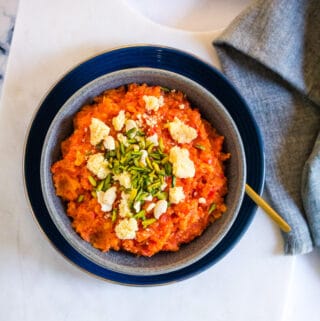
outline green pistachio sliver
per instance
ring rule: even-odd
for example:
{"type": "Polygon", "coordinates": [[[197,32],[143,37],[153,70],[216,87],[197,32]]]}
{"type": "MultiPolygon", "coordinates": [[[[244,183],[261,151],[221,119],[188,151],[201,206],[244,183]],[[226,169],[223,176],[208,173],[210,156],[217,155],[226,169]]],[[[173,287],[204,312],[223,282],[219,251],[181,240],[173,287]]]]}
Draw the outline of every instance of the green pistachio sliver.
{"type": "Polygon", "coordinates": [[[115,222],[117,217],[117,211],[118,210],[114,209],[112,211],[112,217],[111,218],[112,222],[115,222]]]}
{"type": "Polygon", "coordinates": [[[137,129],[134,127],[132,128],[126,132],[126,136],[130,138],[132,138],[134,136],[134,132],[135,133],[137,129]]]}
{"type": "Polygon", "coordinates": [[[159,140],[159,147],[162,152],[163,152],[165,148],[162,137],[160,137],[159,140]]]}
{"type": "Polygon", "coordinates": [[[168,197],[168,193],[164,192],[158,192],[155,196],[160,200],[166,200],[168,197]]]}
{"type": "Polygon", "coordinates": [[[164,167],[165,173],[167,176],[171,176],[172,174],[172,167],[170,163],[168,162],[164,164],[164,167]]]}
{"type": "Polygon", "coordinates": [[[149,195],[149,194],[140,190],[136,197],[135,201],[137,202],[140,201],[145,200],[143,199],[149,195]]]}
{"type": "Polygon", "coordinates": [[[139,211],[138,213],[133,216],[133,218],[145,220],[146,219],[145,216],[146,211],[144,210],[139,211]]]}
{"type": "Polygon", "coordinates": [[[145,149],[146,145],[145,139],[142,137],[141,137],[138,144],[139,144],[140,149],[145,149]]]}
{"type": "Polygon", "coordinates": [[[140,151],[132,151],[131,154],[135,157],[139,157],[137,156],[141,157],[142,156],[142,152],[140,151]]]}
{"type": "Polygon", "coordinates": [[[152,143],[148,144],[148,142],[146,148],[147,146],[147,150],[148,154],[152,153],[152,150],[154,146],[154,144],[152,143]]]}
{"type": "Polygon", "coordinates": [[[141,130],[137,130],[136,135],[139,136],[145,136],[145,133],[142,131],[141,130]]]}
{"type": "Polygon", "coordinates": [[[159,165],[154,161],[152,162],[152,166],[157,174],[158,172],[159,174],[160,170],[159,165]]]}
{"type": "Polygon", "coordinates": [[[169,159],[168,155],[167,157],[166,155],[161,161],[161,163],[165,165],[167,162],[168,164],[169,159]]]}
{"type": "Polygon", "coordinates": [[[211,214],[216,208],[216,204],[214,203],[213,202],[210,206],[208,213],[211,214]]]}
{"type": "Polygon", "coordinates": [[[81,203],[84,199],[84,195],[79,195],[78,199],[77,200],[78,203],[81,203]]]}
{"type": "Polygon", "coordinates": [[[205,147],[204,146],[200,144],[196,144],[194,147],[200,150],[205,150],[205,147]]]}
{"type": "Polygon", "coordinates": [[[120,159],[121,156],[120,151],[120,147],[118,148],[116,148],[116,158],[119,159],[120,159]]]}
{"type": "Polygon", "coordinates": [[[121,141],[120,144],[120,152],[122,155],[125,154],[125,147],[123,143],[121,141]]]}
{"type": "Polygon", "coordinates": [[[97,186],[96,191],[101,191],[102,190],[104,185],[104,181],[102,180],[97,186]]]}
{"type": "Polygon", "coordinates": [[[147,187],[147,190],[150,191],[154,190],[160,187],[161,185],[161,181],[158,181],[152,184],[147,187]]]}
{"type": "Polygon", "coordinates": [[[97,195],[96,191],[91,191],[91,195],[95,198],[97,198],[97,195]]]}
{"type": "Polygon", "coordinates": [[[97,185],[97,183],[95,179],[93,179],[95,178],[90,175],[88,177],[88,179],[89,181],[92,186],[96,187],[97,185]]]}
{"type": "Polygon", "coordinates": [[[160,153],[156,152],[153,152],[148,155],[153,158],[155,160],[161,160],[161,158],[162,158],[160,153]]]}
{"type": "Polygon", "coordinates": [[[113,175],[109,174],[108,175],[103,182],[102,192],[103,190],[104,192],[109,189],[111,185],[111,180],[112,176],[113,175]]]}
{"type": "Polygon", "coordinates": [[[173,175],[172,178],[172,184],[171,182],[172,187],[175,187],[176,185],[176,176],[173,175]]]}
{"type": "Polygon", "coordinates": [[[143,227],[145,228],[157,221],[155,218],[149,218],[151,219],[147,219],[142,222],[143,227]]]}
{"type": "Polygon", "coordinates": [[[165,92],[170,92],[171,90],[169,88],[165,87],[161,87],[161,90],[165,92]]]}
{"type": "Polygon", "coordinates": [[[128,141],[128,143],[134,145],[132,144],[136,144],[139,142],[137,140],[133,138],[129,138],[128,141]]]}
{"type": "Polygon", "coordinates": [[[129,204],[132,204],[137,195],[138,190],[136,188],[132,188],[130,193],[129,200],[129,204]]]}
{"type": "Polygon", "coordinates": [[[149,157],[146,157],[146,162],[149,168],[152,169],[153,169],[153,167],[151,161],[149,157]]]}

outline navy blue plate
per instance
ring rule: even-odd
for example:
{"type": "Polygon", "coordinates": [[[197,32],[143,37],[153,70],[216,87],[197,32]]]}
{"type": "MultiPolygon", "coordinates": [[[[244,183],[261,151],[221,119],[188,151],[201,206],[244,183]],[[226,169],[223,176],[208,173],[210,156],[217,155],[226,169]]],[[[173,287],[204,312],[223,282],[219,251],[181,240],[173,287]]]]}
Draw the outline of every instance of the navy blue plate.
{"type": "Polygon", "coordinates": [[[176,49],[157,46],[132,46],[113,50],[102,54],[86,61],[73,69],[59,81],[46,97],[40,106],[32,122],[26,143],[24,165],[24,170],[26,189],[33,212],[42,229],[54,246],[67,258],[81,268],[95,275],[114,282],[131,285],[152,285],[163,284],[188,278],[200,272],[213,265],[232,249],[249,226],[256,210],[255,204],[245,195],[239,214],[231,229],[218,245],[204,257],[191,265],[177,271],[164,274],[148,276],[137,276],[118,273],[103,268],[91,262],[71,247],[59,232],[52,221],[45,205],[41,189],[40,174],[40,161],[42,148],[47,131],[55,115],[70,96],[87,83],[102,75],[122,69],[140,67],[149,67],[169,70],[183,75],[197,82],[208,90],[221,101],[235,121],[242,138],[246,154],[247,170],[247,183],[255,190],[261,194],[264,182],[264,162],[263,145],[260,133],[255,121],[244,100],[233,86],[219,71],[192,55],[176,49]]]}

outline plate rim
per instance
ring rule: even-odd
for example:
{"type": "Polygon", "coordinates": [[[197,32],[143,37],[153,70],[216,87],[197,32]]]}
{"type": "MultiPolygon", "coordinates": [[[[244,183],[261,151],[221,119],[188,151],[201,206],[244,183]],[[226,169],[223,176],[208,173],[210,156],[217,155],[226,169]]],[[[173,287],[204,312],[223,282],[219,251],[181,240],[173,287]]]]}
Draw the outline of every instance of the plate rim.
{"type": "MultiPolygon", "coordinates": [[[[22,163],[23,171],[24,193],[34,219],[40,230],[59,254],[63,256],[68,262],[80,269],[86,273],[95,277],[112,283],[135,286],[150,286],[167,284],[183,280],[191,277],[207,269],[223,258],[226,254],[230,252],[239,241],[250,225],[255,215],[257,207],[253,204],[250,215],[241,231],[237,233],[236,237],[222,254],[208,263],[192,272],[187,273],[167,281],[159,280],[143,280],[132,282],[115,280],[111,278],[97,274],[80,265],[65,254],[50,238],[39,221],[29,196],[28,183],[26,173],[26,163],[27,155],[26,153],[29,141],[29,137],[34,123],[45,102],[48,97],[67,76],[76,71],[87,63],[94,62],[95,59],[105,55],[128,50],[137,49],[144,50],[142,49],[162,50],[164,54],[170,53],[178,56],[181,55],[196,61],[200,63],[211,73],[215,74],[226,84],[232,89],[245,108],[250,117],[252,125],[255,130],[256,137],[259,143],[261,156],[260,163],[261,170],[260,177],[260,185],[257,191],[260,195],[263,191],[265,180],[265,160],[263,139],[259,128],[250,109],[244,99],[233,84],[218,70],[213,66],[209,64],[194,54],[177,48],[167,46],[148,44],[134,44],[132,45],[119,46],[93,55],[70,68],[46,91],[39,103],[32,116],[27,129],[23,149],[23,156],[22,163]]],[[[170,69],[161,67],[165,70],[177,73],[185,77],[189,77],[184,74],[170,69]]],[[[127,276],[128,275],[101,268],[108,271],[112,274],[127,276]]],[[[140,65],[131,68],[146,67],[160,69],[159,67],[140,65]]],[[[199,83],[219,101],[222,101],[214,95],[207,87],[199,83]]],[[[122,69],[116,69],[105,73],[107,74],[122,69]]],[[[165,273],[160,276],[181,271],[180,270],[173,272],[165,273]]],[[[156,275],[151,275],[150,278],[158,277],[156,275]]],[[[81,87],[72,92],[74,94],[81,87]]],[[[191,80],[198,83],[197,81],[191,78],[191,80]]],[[[144,277],[139,274],[139,278],[144,277]]],[[[81,256],[83,254],[76,252],[81,256]]],[[[237,124],[236,120],[232,120],[237,124]]],[[[122,67],[124,69],[129,67],[122,67]]],[[[58,110],[63,106],[61,105],[58,110]]],[[[196,262],[191,265],[198,263],[196,262]]]]}

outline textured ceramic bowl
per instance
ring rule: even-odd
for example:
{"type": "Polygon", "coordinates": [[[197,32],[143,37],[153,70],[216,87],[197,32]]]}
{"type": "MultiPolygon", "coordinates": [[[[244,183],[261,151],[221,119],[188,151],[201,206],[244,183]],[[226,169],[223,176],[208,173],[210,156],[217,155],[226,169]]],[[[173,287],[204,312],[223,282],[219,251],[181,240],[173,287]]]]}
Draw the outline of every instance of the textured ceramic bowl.
{"type": "Polygon", "coordinates": [[[245,156],[241,138],[231,117],[221,103],[203,87],[191,80],[178,74],[166,70],[147,68],[133,68],[113,72],[94,80],[83,87],[70,98],[61,108],[54,119],[47,133],[41,156],[41,186],[47,208],[54,223],[66,240],[80,253],[98,265],[116,272],[133,275],[157,275],[174,271],[181,269],[197,261],[213,249],[226,234],[236,218],[242,202],[246,177],[245,156]],[[202,235],[188,244],[184,245],[176,252],[165,252],[157,254],[150,258],[142,257],[137,257],[129,253],[111,251],[104,253],[94,248],[86,242],[73,230],[70,220],[67,216],[65,203],[56,196],[50,169],[53,163],[61,157],[60,143],[73,132],[72,120],[75,114],[83,106],[105,90],[134,82],[139,83],[146,83],[150,85],[160,85],[168,88],[180,90],[186,94],[190,102],[199,109],[203,118],[207,119],[218,132],[225,137],[224,150],[231,153],[232,157],[226,162],[226,174],[228,178],[228,193],[226,197],[226,202],[228,209],[221,218],[209,226],[202,235]]]}

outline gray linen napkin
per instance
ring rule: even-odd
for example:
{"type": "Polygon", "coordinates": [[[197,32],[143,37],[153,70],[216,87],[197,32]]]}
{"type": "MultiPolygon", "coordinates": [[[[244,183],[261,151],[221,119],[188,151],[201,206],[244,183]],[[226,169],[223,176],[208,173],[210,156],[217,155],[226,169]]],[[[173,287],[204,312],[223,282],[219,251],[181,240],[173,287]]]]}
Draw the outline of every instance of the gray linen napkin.
{"type": "Polygon", "coordinates": [[[234,83],[246,100],[255,117],[264,137],[266,160],[266,190],[275,209],[285,218],[292,228],[292,232],[283,235],[285,242],[285,254],[297,254],[310,252],[314,246],[320,247],[320,137],[319,133],[320,125],[320,0],[260,0],[255,2],[239,15],[220,37],[214,42],[224,73],[234,83]]]}

